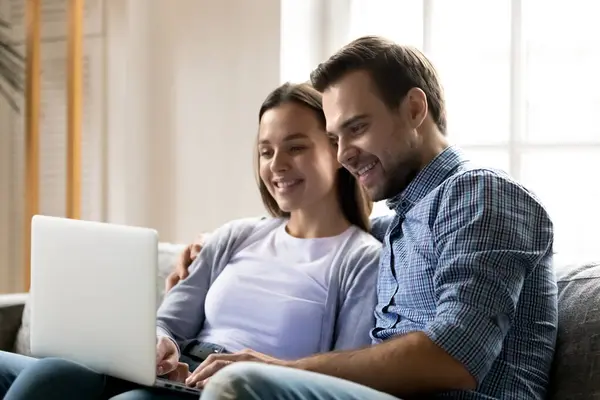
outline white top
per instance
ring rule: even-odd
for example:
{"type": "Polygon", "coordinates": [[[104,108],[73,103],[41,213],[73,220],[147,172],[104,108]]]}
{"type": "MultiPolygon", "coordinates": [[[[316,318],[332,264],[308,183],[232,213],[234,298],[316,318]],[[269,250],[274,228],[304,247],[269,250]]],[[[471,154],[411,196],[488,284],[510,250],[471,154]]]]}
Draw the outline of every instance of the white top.
{"type": "Polygon", "coordinates": [[[205,303],[205,322],[197,339],[205,342],[218,343],[233,352],[246,348],[245,343],[252,342],[254,350],[283,359],[296,359],[319,352],[322,327],[329,287],[330,268],[340,264],[343,257],[342,250],[354,231],[360,229],[352,226],[340,235],[326,238],[302,239],[290,236],[286,230],[286,220],[268,230],[259,230],[246,240],[208,290],[205,303]],[[229,311],[236,310],[236,314],[229,311]]]}
{"type": "Polygon", "coordinates": [[[228,222],[213,232],[200,253],[189,268],[190,274],[167,293],[157,313],[157,334],[171,338],[180,346],[187,344],[190,339],[206,340],[234,351],[244,348],[254,349],[282,358],[318,352],[354,349],[371,344],[370,332],[375,324],[374,309],[377,301],[376,294],[378,265],[381,243],[368,233],[355,227],[334,238],[304,240],[291,237],[284,230],[285,220],[281,218],[248,218],[228,222]]]}

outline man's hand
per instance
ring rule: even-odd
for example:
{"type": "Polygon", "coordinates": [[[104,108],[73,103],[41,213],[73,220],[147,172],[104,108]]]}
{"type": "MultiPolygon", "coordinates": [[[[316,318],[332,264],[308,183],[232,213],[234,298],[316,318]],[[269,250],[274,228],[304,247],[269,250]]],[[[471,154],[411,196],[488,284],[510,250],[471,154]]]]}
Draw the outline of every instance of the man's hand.
{"type": "Polygon", "coordinates": [[[195,241],[186,247],[179,257],[174,271],[167,277],[165,284],[165,292],[170,291],[180,280],[185,279],[188,275],[188,268],[196,258],[205,244],[205,235],[201,234],[195,238],[195,241]]]}
{"type": "Polygon", "coordinates": [[[224,367],[232,363],[240,361],[248,361],[257,362],[274,365],[284,366],[288,365],[285,361],[274,358],[252,350],[247,349],[238,353],[230,354],[219,354],[215,353],[208,356],[185,381],[186,385],[191,387],[202,388],[210,377],[224,367]]]}
{"type": "Polygon", "coordinates": [[[157,340],[156,363],[158,376],[167,375],[181,368],[179,361],[179,353],[176,345],[170,338],[158,335],[157,340]]]}

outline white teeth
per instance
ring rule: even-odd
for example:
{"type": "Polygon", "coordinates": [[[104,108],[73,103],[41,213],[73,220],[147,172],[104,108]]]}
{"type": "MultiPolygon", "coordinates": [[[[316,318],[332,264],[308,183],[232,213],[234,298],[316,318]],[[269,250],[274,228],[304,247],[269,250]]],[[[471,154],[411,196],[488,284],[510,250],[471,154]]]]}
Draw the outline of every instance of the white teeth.
{"type": "Polygon", "coordinates": [[[378,162],[373,162],[358,170],[357,173],[358,175],[362,175],[372,169],[377,163],[378,162]]]}
{"type": "Polygon", "coordinates": [[[299,180],[292,180],[290,181],[281,181],[275,182],[276,187],[281,188],[286,188],[291,186],[299,182],[299,180]]]}

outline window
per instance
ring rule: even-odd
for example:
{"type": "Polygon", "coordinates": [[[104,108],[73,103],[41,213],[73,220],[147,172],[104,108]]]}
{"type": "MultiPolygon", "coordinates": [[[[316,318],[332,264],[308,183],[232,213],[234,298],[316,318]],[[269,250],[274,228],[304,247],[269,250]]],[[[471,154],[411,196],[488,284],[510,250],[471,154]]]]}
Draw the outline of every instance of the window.
{"type": "MultiPolygon", "coordinates": [[[[535,192],[547,207],[555,223],[555,250],[559,255],[589,257],[600,256],[600,238],[595,227],[600,225],[600,213],[596,212],[595,205],[600,196],[600,185],[596,176],[600,170],[600,125],[595,122],[600,105],[600,25],[596,21],[600,5],[588,0],[349,0],[332,1],[339,9],[333,12],[317,0],[311,0],[310,14],[305,4],[292,11],[287,7],[288,15],[306,20],[301,24],[296,18],[296,43],[302,36],[309,49],[282,41],[290,77],[306,77],[316,63],[326,58],[322,48],[338,48],[353,39],[368,34],[382,35],[403,44],[413,45],[423,50],[436,65],[445,88],[448,114],[449,139],[463,148],[474,161],[505,170],[535,192]],[[330,25],[345,32],[327,32],[330,25]],[[339,38],[340,42],[331,43],[331,37],[339,38]],[[335,16],[336,24],[328,24],[335,16]]],[[[374,207],[373,216],[391,212],[381,201],[374,207]]]]}
{"type": "MultiPolygon", "coordinates": [[[[505,170],[534,191],[547,207],[555,223],[555,251],[560,255],[591,257],[600,255],[600,238],[595,227],[600,225],[600,214],[595,211],[600,192],[597,175],[600,170],[600,126],[595,122],[600,105],[600,25],[595,21],[600,5],[590,1],[498,0],[402,0],[350,0],[350,24],[347,41],[366,34],[376,34],[386,36],[400,43],[418,46],[431,58],[439,71],[446,93],[449,135],[452,142],[461,146],[474,160],[505,170]]],[[[374,210],[374,216],[388,212],[381,203],[374,210]]]]}
{"type": "Polygon", "coordinates": [[[309,80],[310,73],[320,59],[322,37],[321,20],[320,15],[324,10],[320,0],[306,0],[302,1],[292,0],[282,0],[280,4],[280,20],[281,26],[280,43],[280,82],[303,82],[309,80]]]}

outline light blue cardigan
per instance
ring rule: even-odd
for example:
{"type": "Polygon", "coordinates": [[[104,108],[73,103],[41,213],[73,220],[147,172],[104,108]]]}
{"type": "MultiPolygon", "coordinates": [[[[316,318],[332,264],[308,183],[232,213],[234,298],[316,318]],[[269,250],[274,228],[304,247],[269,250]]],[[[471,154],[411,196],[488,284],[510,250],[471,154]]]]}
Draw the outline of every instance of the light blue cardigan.
{"type": "MultiPolygon", "coordinates": [[[[376,284],[381,243],[364,231],[356,230],[342,252],[344,256],[341,263],[331,268],[330,279],[320,345],[321,352],[362,347],[371,344],[370,331],[374,326],[374,312],[376,301],[376,284]]],[[[190,275],[174,287],[166,296],[158,311],[157,318],[157,334],[169,336],[179,344],[198,335],[204,323],[204,303],[209,287],[228,264],[232,256],[255,229],[268,228],[268,224],[279,224],[281,220],[252,218],[236,220],[226,224],[211,234],[203,249],[190,267],[190,275]]]]}

